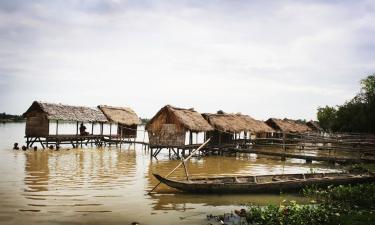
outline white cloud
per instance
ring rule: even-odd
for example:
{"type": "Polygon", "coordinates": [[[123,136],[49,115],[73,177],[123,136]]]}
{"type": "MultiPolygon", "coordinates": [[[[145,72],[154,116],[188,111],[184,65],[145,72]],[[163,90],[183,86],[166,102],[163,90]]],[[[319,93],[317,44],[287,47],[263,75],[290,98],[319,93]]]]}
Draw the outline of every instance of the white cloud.
{"type": "Polygon", "coordinates": [[[92,105],[107,104],[132,106],[142,116],[152,116],[164,103],[185,107],[194,107],[203,112],[211,112],[220,109],[230,112],[243,112],[262,119],[272,116],[314,119],[317,106],[339,104],[353,96],[359,88],[358,81],[365,75],[375,71],[375,62],[373,58],[375,26],[374,4],[369,1],[326,2],[322,1],[266,1],[217,1],[213,4],[199,1],[181,1],[172,3],[163,1],[37,1],[33,3],[21,1],[0,5],[0,51],[0,87],[8,87],[0,90],[0,111],[20,113],[35,99],[73,104],[92,105]]]}

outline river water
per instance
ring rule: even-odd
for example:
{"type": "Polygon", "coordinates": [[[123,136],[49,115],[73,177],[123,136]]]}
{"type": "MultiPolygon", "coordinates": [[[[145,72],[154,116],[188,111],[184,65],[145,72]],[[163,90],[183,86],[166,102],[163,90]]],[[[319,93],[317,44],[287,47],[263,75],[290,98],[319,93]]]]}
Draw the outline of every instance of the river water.
{"type": "MultiPolygon", "coordinates": [[[[205,218],[207,214],[221,214],[241,207],[241,205],[251,203],[261,205],[272,203],[278,204],[284,199],[300,201],[307,201],[297,195],[271,195],[267,194],[259,195],[244,194],[220,195],[198,195],[181,193],[161,185],[157,190],[157,194],[147,195],[147,191],[156,185],[157,181],[153,177],[151,173],[168,174],[180,161],[168,159],[168,151],[161,152],[157,159],[150,159],[150,153],[139,145],[129,147],[125,145],[120,148],[112,147],[97,148],[93,147],[86,147],[82,149],[70,149],[66,147],[59,151],[45,150],[31,151],[12,150],[13,143],[17,142],[23,145],[24,123],[0,124],[0,224],[59,224],[63,225],[86,224],[129,224],[136,222],[143,224],[207,224],[205,218]]],[[[193,158],[188,164],[189,171],[192,176],[232,175],[282,173],[292,173],[318,171],[335,171],[339,169],[322,163],[305,164],[303,160],[290,160],[282,161],[277,158],[263,157],[257,157],[253,155],[242,155],[235,157],[224,157],[214,156],[203,158],[193,158]]],[[[182,167],[171,177],[180,178],[184,176],[182,167]]]]}

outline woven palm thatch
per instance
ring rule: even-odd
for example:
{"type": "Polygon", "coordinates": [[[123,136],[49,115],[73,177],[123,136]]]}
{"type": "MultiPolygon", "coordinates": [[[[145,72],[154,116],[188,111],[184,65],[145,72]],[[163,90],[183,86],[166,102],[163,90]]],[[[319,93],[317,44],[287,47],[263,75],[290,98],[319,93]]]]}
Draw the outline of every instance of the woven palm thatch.
{"type": "Polygon", "coordinates": [[[310,126],[310,129],[317,132],[321,132],[324,131],[322,127],[321,127],[317,121],[312,121],[312,120],[306,123],[306,124],[309,128],[310,126]]]}
{"type": "Polygon", "coordinates": [[[153,132],[157,132],[161,130],[164,124],[175,124],[178,131],[188,130],[194,132],[204,132],[213,130],[209,123],[202,117],[202,115],[193,109],[186,109],[174,107],[170,105],[166,105],[166,106],[159,110],[159,112],[148,122],[146,126],[146,130],[153,132]]]}
{"type": "Polygon", "coordinates": [[[226,132],[235,133],[244,132],[261,133],[274,132],[274,130],[263,122],[258,120],[256,120],[251,117],[247,115],[237,114],[211,114],[207,113],[203,114],[204,118],[217,130],[226,132]]]}
{"type": "Polygon", "coordinates": [[[70,121],[91,122],[108,122],[108,121],[104,114],[100,111],[92,108],[80,106],[74,106],[58,104],[34,101],[27,111],[23,114],[24,118],[33,113],[42,113],[46,115],[47,119],[52,120],[70,121]]]}
{"type": "Polygon", "coordinates": [[[118,123],[121,124],[129,126],[136,125],[140,124],[141,122],[139,118],[135,112],[130,108],[124,107],[116,107],[104,105],[99,105],[98,107],[104,114],[110,122],[118,123]]]}
{"type": "Polygon", "coordinates": [[[277,131],[292,133],[305,133],[311,131],[311,130],[305,123],[301,123],[293,120],[287,119],[281,119],[271,118],[266,121],[266,122],[268,125],[277,131]]]}

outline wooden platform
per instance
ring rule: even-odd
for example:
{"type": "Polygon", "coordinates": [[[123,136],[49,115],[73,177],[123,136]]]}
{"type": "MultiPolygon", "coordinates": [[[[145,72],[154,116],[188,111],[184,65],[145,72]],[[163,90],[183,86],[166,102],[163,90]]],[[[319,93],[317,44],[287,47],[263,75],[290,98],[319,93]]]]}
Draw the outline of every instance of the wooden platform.
{"type": "Polygon", "coordinates": [[[116,144],[114,145],[123,144],[138,144],[147,145],[148,143],[131,140],[131,138],[121,138],[117,135],[76,135],[63,134],[59,135],[51,135],[40,137],[30,137],[26,136],[26,142],[27,148],[32,147],[36,143],[40,143],[43,149],[47,148],[51,145],[58,148],[62,145],[70,145],[74,148],[85,145],[98,146],[116,144]]]}

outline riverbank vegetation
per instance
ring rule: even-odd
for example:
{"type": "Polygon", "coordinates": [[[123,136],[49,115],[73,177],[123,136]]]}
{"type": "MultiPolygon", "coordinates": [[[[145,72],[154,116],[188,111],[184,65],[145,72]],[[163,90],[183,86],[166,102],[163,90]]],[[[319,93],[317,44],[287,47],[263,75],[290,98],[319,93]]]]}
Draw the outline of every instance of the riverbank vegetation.
{"type": "Polygon", "coordinates": [[[352,99],[346,102],[343,105],[333,106],[318,107],[317,117],[322,128],[328,131],[339,132],[354,132],[375,133],[375,73],[361,80],[361,88],[359,93],[352,99]]]}
{"type": "Polygon", "coordinates": [[[360,225],[371,224],[375,219],[375,183],[370,184],[366,184],[339,186],[324,188],[311,187],[303,189],[303,195],[311,199],[311,204],[305,205],[300,205],[293,201],[289,202],[284,201],[279,205],[269,205],[264,207],[252,205],[248,206],[247,220],[250,224],[269,225],[282,225],[286,224],[291,225],[332,225],[336,224],[349,225],[360,225]]]}
{"type": "Polygon", "coordinates": [[[0,113],[0,122],[4,123],[7,122],[22,122],[26,120],[21,116],[19,115],[13,115],[7,114],[4,112],[5,113],[0,113]]]}

